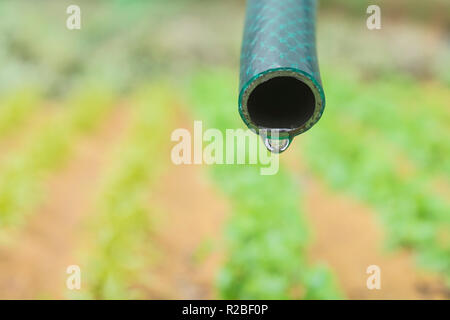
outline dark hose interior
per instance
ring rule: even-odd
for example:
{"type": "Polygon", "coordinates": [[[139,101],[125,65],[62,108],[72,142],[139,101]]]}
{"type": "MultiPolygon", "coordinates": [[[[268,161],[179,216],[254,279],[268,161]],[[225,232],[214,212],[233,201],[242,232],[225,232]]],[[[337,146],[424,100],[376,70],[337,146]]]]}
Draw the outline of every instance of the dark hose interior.
{"type": "Polygon", "coordinates": [[[301,127],[304,124],[312,117],[315,107],[315,98],[313,93],[309,86],[297,78],[285,76],[273,78],[258,85],[251,93],[247,102],[247,108],[249,116],[252,121],[256,126],[273,129],[277,128],[292,129],[301,127]]]}

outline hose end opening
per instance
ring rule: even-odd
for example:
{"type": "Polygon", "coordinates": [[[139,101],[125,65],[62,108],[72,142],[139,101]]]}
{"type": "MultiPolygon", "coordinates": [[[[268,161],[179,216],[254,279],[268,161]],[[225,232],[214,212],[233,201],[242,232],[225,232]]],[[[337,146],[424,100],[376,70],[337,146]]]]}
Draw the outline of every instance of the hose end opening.
{"type": "Polygon", "coordinates": [[[258,127],[272,129],[295,129],[300,127],[306,123],[313,115],[315,107],[315,98],[313,93],[309,86],[295,77],[283,76],[278,76],[261,83],[257,86],[254,89],[250,94],[247,101],[247,106],[248,114],[252,122],[258,127]]]}
{"type": "Polygon", "coordinates": [[[240,107],[242,116],[249,127],[254,129],[258,132],[261,130],[276,130],[280,132],[282,138],[286,136],[293,137],[309,129],[320,117],[323,110],[324,102],[320,91],[310,78],[298,72],[290,70],[276,70],[261,75],[252,81],[242,94],[240,107]]]}

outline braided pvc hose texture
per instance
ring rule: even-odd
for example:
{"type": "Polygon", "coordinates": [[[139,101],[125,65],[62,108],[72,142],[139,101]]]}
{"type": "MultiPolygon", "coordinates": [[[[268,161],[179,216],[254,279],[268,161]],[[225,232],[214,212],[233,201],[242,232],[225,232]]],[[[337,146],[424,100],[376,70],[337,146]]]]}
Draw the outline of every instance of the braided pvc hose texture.
{"type": "Polygon", "coordinates": [[[316,0],[248,0],[245,26],[241,57],[239,105],[240,115],[248,127],[259,134],[261,130],[277,130],[279,138],[293,137],[310,129],[321,118],[325,105],[325,97],[320,76],[316,50],[315,30],[316,20],[316,0]]]}

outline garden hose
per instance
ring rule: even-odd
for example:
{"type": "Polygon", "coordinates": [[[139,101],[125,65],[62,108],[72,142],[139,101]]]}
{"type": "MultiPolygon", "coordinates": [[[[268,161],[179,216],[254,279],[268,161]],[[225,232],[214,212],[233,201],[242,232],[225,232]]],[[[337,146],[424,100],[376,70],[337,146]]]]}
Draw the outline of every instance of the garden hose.
{"type": "Polygon", "coordinates": [[[320,118],[323,112],[325,104],[325,98],[321,82],[317,58],[315,38],[316,0],[247,0],[247,10],[241,58],[239,106],[240,115],[247,126],[252,130],[263,137],[269,150],[273,152],[282,152],[287,148],[294,137],[310,129],[320,118]]]}

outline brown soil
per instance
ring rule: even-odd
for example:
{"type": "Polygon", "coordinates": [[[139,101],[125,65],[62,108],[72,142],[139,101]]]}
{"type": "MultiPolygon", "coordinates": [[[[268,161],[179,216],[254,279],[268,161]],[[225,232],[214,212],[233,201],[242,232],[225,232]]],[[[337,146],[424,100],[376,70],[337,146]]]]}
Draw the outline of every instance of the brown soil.
{"type": "Polygon", "coordinates": [[[166,174],[159,181],[161,182],[151,197],[151,203],[158,206],[157,212],[162,213],[157,217],[152,216],[153,220],[157,219],[152,243],[157,251],[157,258],[154,265],[151,269],[151,287],[147,289],[147,299],[215,299],[214,284],[223,256],[223,227],[226,210],[226,204],[209,182],[202,167],[194,165],[184,165],[178,166],[170,164],[166,174]]]}
{"type": "Polygon", "coordinates": [[[314,240],[311,247],[309,256],[313,262],[323,262],[331,267],[336,275],[337,279],[347,298],[354,299],[447,299],[443,282],[436,277],[418,270],[414,263],[412,255],[406,251],[400,250],[393,252],[387,252],[382,248],[385,237],[382,227],[377,220],[376,214],[368,207],[348,196],[332,192],[316,177],[311,176],[299,159],[299,151],[294,145],[284,156],[288,166],[295,174],[302,184],[302,194],[306,214],[314,233],[314,240]],[[378,265],[381,270],[381,290],[369,290],[366,286],[367,279],[370,275],[365,273],[369,265],[378,265]]]}
{"type": "Polygon", "coordinates": [[[77,264],[73,257],[73,252],[78,242],[81,231],[80,225],[88,210],[95,194],[101,173],[118,138],[122,136],[128,125],[128,112],[122,108],[117,108],[98,130],[91,136],[83,138],[76,146],[73,156],[67,165],[61,170],[53,175],[46,183],[46,192],[49,196],[30,217],[27,224],[14,238],[16,242],[0,248],[0,299],[64,298],[67,265],[77,264]]]}

